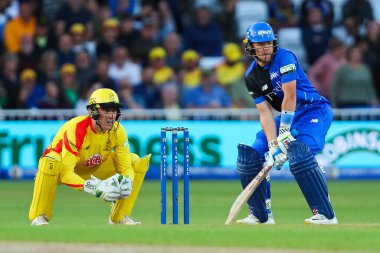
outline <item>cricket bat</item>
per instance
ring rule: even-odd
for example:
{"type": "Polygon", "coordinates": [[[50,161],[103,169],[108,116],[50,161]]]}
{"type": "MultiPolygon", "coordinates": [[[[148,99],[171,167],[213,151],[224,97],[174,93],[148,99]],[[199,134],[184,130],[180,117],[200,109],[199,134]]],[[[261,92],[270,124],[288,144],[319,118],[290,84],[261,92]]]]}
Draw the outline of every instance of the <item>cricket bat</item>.
{"type": "Polygon", "coordinates": [[[236,199],[230,209],[229,215],[228,216],[225,222],[225,225],[230,225],[235,219],[243,206],[247,201],[270,171],[271,167],[272,166],[265,165],[261,170],[255,177],[246,187],[240,194],[236,199]]]}

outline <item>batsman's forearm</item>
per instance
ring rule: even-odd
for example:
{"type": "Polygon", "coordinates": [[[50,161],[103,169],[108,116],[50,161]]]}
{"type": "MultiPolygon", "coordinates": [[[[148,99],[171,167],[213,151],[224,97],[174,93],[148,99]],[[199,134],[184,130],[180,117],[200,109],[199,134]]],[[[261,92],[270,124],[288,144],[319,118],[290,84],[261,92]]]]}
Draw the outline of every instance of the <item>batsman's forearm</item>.
{"type": "Polygon", "coordinates": [[[276,126],[272,113],[269,115],[270,114],[265,114],[261,116],[260,117],[260,122],[261,124],[268,141],[268,142],[274,139],[276,139],[277,135],[276,126]]]}

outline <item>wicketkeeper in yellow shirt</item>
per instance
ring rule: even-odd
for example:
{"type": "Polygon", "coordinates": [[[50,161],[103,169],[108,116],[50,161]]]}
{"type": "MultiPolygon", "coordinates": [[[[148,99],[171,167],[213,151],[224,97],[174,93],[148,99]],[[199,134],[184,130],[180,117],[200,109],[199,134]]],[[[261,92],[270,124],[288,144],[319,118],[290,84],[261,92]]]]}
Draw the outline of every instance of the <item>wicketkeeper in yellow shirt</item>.
{"type": "Polygon", "coordinates": [[[119,103],[118,95],[112,90],[103,88],[94,91],[91,96],[87,108],[90,115],[77,117],[70,120],[63,125],[47,149],[39,160],[38,171],[36,175],[33,198],[28,217],[32,221],[31,225],[48,225],[53,213],[53,206],[57,185],[62,184],[93,195],[108,202],[113,202],[109,220],[109,224],[138,225],[142,222],[133,221],[130,216],[137,197],[149,166],[150,154],[142,158],[130,151],[127,134],[124,128],[120,123],[121,109],[123,105],[119,103]]]}

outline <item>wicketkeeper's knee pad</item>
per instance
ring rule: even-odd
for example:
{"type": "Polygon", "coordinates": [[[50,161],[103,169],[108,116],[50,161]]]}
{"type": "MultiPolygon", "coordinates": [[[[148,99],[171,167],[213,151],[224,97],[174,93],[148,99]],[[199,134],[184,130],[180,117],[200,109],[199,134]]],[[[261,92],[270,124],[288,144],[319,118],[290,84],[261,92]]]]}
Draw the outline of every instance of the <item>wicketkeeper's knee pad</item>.
{"type": "MultiPolygon", "coordinates": [[[[259,153],[251,147],[247,145],[242,144],[238,144],[237,172],[240,176],[241,184],[244,189],[262,169],[262,164],[259,153]]],[[[247,202],[251,209],[253,214],[262,222],[266,222],[268,218],[268,215],[266,211],[266,202],[267,186],[267,182],[266,178],[265,178],[247,202]]]]}
{"type": "Polygon", "coordinates": [[[151,154],[141,158],[136,154],[132,153],[129,155],[131,156],[132,166],[135,174],[134,178],[132,191],[130,196],[125,199],[119,200],[113,206],[111,212],[111,220],[114,222],[118,222],[126,215],[131,215],[134,206],[144,180],[147,170],[148,172],[151,154]]]}
{"type": "Polygon", "coordinates": [[[60,172],[61,174],[62,164],[60,158],[56,159],[52,157],[46,156],[40,159],[38,169],[35,180],[33,198],[30,209],[29,214],[29,218],[31,221],[38,216],[45,214],[50,220],[53,212],[53,203],[55,198],[56,190],[59,180],[60,172]]]}
{"type": "Polygon", "coordinates": [[[328,190],[325,178],[313,154],[305,143],[298,141],[294,141],[289,144],[288,153],[290,169],[302,192],[313,214],[319,213],[324,215],[330,219],[334,217],[334,213],[328,196],[328,190]]]}

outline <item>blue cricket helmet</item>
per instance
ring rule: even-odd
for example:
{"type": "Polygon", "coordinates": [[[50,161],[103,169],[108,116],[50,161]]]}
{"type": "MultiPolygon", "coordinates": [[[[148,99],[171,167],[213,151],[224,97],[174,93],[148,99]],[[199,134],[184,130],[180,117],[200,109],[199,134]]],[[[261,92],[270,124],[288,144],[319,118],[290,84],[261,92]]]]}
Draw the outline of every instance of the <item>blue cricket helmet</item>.
{"type": "Polygon", "coordinates": [[[243,41],[243,42],[245,49],[249,55],[255,57],[257,60],[257,57],[254,48],[252,47],[252,43],[257,43],[268,42],[273,41],[273,47],[274,49],[273,54],[277,53],[277,37],[274,33],[272,28],[268,23],[262,22],[258,22],[252,24],[247,28],[245,37],[243,41]]]}
{"type": "Polygon", "coordinates": [[[276,35],[275,37],[272,27],[267,23],[263,22],[259,22],[253,24],[248,27],[246,33],[246,37],[250,43],[251,43],[258,42],[256,43],[264,42],[273,41],[277,40],[276,35]]]}

